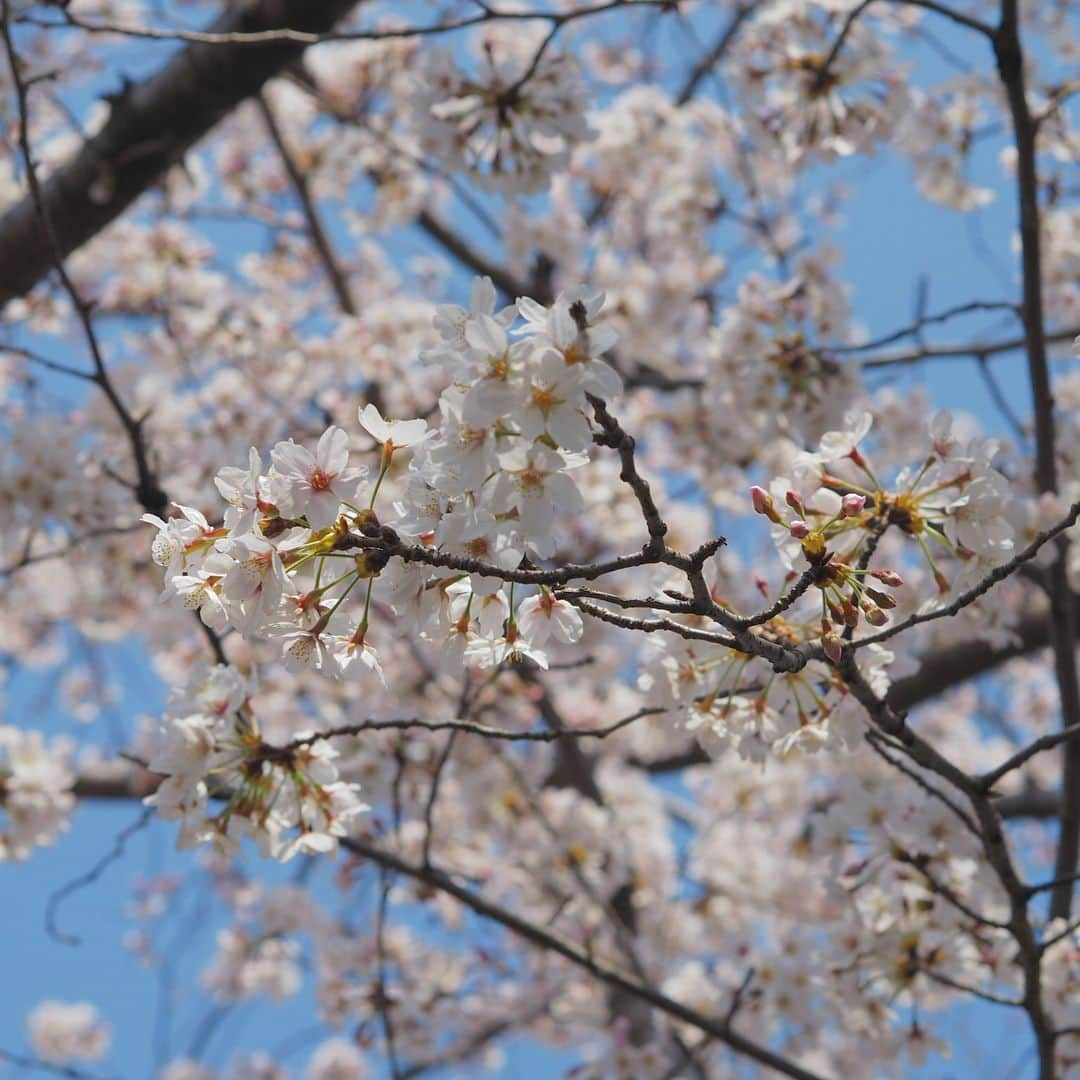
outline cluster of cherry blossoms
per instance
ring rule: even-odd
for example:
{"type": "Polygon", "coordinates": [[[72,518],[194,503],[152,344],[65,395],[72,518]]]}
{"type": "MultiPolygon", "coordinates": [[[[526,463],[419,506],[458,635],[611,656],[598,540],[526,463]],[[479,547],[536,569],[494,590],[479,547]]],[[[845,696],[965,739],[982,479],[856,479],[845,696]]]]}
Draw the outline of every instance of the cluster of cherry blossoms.
{"type": "Polygon", "coordinates": [[[579,290],[561,295],[549,309],[528,299],[496,313],[494,287],[484,278],[474,288],[472,311],[442,307],[435,321],[443,341],[427,355],[453,380],[439,401],[443,424],[430,433],[424,420],[386,422],[372,404],[360,411],[360,424],[381,447],[376,468],[351,465],[348,434],[337,426],[325,430],[314,452],[289,440],[273,447],[269,472],[253,448],[248,469],[224,468],[216,486],[229,503],[222,526],[214,526],[196,509],[182,506],[170,521],[144,515],[159,530],[151,548],[154,561],[165,569],[165,599],[177,599],[219,631],[231,625],[246,637],[278,640],[287,667],[315,669],[337,677],[382,670],[370,639],[381,601],[398,615],[394,632],[410,632],[439,646],[447,665],[488,668],[524,655],[546,667],[543,645],[550,638],[572,644],[582,633],[578,614],[545,588],[526,596],[504,589],[499,575],[516,570],[524,558],[546,559],[556,550],[558,517],[580,511],[584,502],[571,474],[587,462],[592,432],[586,412],[590,395],[610,397],[622,387],[618,375],[599,357],[614,344],[614,333],[593,324],[604,297],[579,290]],[[413,456],[400,498],[388,513],[377,506],[378,496],[400,450],[413,456]],[[361,583],[363,600],[346,603],[361,583]],[[519,313],[525,325],[513,331],[519,313]]]}
{"type": "Polygon", "coordinates": [[[918,546],[941,594],[974,582],[1013,553],[1014,529],[1007,516],[1009,482],[991,465],[1001,446],[996,439],[975,439],[962,443],[952,434],[952,415],[942,410],[929,421],[927,455],[915,465],[902,470],[888,488],[882,486],[871,461],[858,447],[871,431],[873,416],[864,409],[848,413],[843,430],[826,432],[817,451],[796,455],[789,477],[774,478],[769,491],[753,488],[754,509],[773,522],[773,539],[785,564],[794,571],[816,570],[815,582],[822,593],[823,616],[844,625],[856,626],[860,609],[872,625],[881,625],[895,601],[859,578],[873,578],[881,585],[899,586],[902,582],[894,572],[868,570],[866,565],[884,531],[894,527],[918,546]],[[956,568],[952,579],[940,568],[943,557],[952,561],[956,568]]]}
{"type": "Polygon", "coordinates": [[[986,98],[995,89],[982,76],[972,73],[951,80],[929,92],[916,91],[910,108],[899,127],[898,142],[911,157],[919,191],[926,198],[941,205],[961,211],[972,211],[992,201],[993,190],[975,185],[970,178],[969,159],[976,146],[976,134],[987,122],[986,98]]]}
{"type": "Polygon", "coordinates": [[[884,34],[867,31],[860,25],[846,27],[847,36],[857,39],[857,46],[842,50],[832,48],[842,24],[840,5],[799,1],[767,5],[752,22],[740,61],[747,66],[741,77],[741,88],[747,100],[747,118],[764,145],[773,141],[788,163],[795,165],[873,151],[876,145],[889,138],[908,106],[905,72],[896,62],[884,34]]]}
{"type": "MultiPolygon", "coordinates": [[[[580,289],[561,295],[549,309],[528,299],[496,312],[494,287],[486,278],[475,283],[471,310],[443,306],[435,319],[442,340],[426,357],[444,368],[451,382],[440,399],[441,427],[430,432],[424,420],[386,421],[370,403],[360,411],[360,424],[381,449],[373,467],[350,464],[349,437],[341,427],[328,427],[313,452],[288,440],[273,447],[268,471],[254,448],[247,469],[224,467],[215,482],[228,504],[221,526],[187,505],[167,521],[149,513],[143,519],[157,528],[151,555],[165,573],[163,600],[179,601],[219,632],[232,626],[246,638],[278,642],[287,670],[315,670],[337,678],[382,673],[372,637],[408,633],[438,649],[444,669],[489,668],[525,657],[546,668],[548,640],[572,644],[584,630],[579,612],[546,587],[524,589],[502,581],[527,559],[548,559],[556,550],[558,518],[585,505],[571,473],[585,464],[593,433],[587,415],[590,395],[609,397],[621,390],[620,377],[599,357],[614,345],[614,333],[594,324],[604,297],[580,289]],[[404,450],[413,455],[398,497],[387,511],[377,501],[404,450]]],[[[288,747],[271,747],[260,738],[248,682],[234,669],[219,667],[178,691],[163,721],[164,747],[150,760],[150,770],[168,777],[151,799],[165,818],[181,821],[180,846],[253,834],[264,851],[284,860],[299,850],[331,850],[351,818],[363,809],[351,787],[337,780],[329,744],[301,735],[288,747]],[[228,799],[223,809],[208,817],[206,800],[215,793],[228,799]]]]}
{"type": "Polygon", "coordinates": [[[51,1063],[63,1063],[75,1060],[87,1061],[101,1059],[108,1050],[111,1038],[108,1026],[103,1023],[96,1007],[88,1002],[66,1002],[46,999],[36,1007],[27,1020],[29,1039],[36,1053],[45,1061],[51,1063]]]}
{"type": "Polygon", "coordinates": [[[873,426],[869,411],[849,412],[844,429],[824,433],[816,451],[795,454],[790,477],[774,478],[768,491],[755,485],[751,492],[754,509],[772,523],[773,538],[788,573],[789,598],[773,598],[763,581],[760,587],[766,601],[776,600],[770,616],[757,621],[754,631],[761,639],[793,647],[817,643],[822,651],[797,670],[776,672],[764,659],[670,633],[658,637],[645,659],[639,685],[659,707],[682,714],[687,727],[712,755],[732,745],[742,757],[759,761],[771,752],[783,757],[793,749],[850,748],[865,730],[865,715],[838,668],[848,644],[859,650],[861,674],[879,698],[889,689],[888,667],[895,654],[872,641],[862,642],[854,635],[863,622],[873,631],[884,626],[900,602],[910,609],[932,610],[939,600],[894,593],[906,583],[898,569],[870,566],[884,534],[891,529],[915,544],[940,594],[964,590],[1013,553],[1013,527],[1007,517],[1008,483],[991,463],[999,447],[995,440],[960,441],[953,436],[951,415],[939,412],[930,422],[928,453],[915,467],[902,470],[889,488],[882,487],[870,459],[858,448],[873,426]]]}
{"type": "Polygon", "coordinates": [[[68,817],[75,804],[72,788],[75,778],[70,761],[74,745],[69,738],[57,738],[46,742],[41,732],[0,725],[0,803],[2,830],[0,834],[0,862],[26,860],[35,846],[49,846],[67,826],[68,817]]]}
{"type": "MultiPolygon", "coordinates": [[[[761,763],[770,755],[785,757],[793,751],[844,750],[856,746],[866,727],[865,713],[831,663],[813,659],[797,672],[775,673],[766,660],[669,634],[657,638],[643,658],[638,684],[652,704],[680,717],[704,749],[715,758],[732,748],[742,759],[761,763]]],[[[892,652],[872,644],[861,659],[860,670],[875,693],[883,696],[891,683],[885,667],[895,658],[892,652]]],[[[813,626],[800,625],[778,616],[763,626],[762,637],[794,646],[814,633],[813,626]]]]}
{"type": "Polygon", "coordinates": [[[333,761],[338,753],[326,742],[301,734],[288,746],[273,746],[263,741],[250,700],[253,687],[235,668],[220,666],[194,673],[185,686],[174,689],[167,712],[161,722],[162,742],[147,767],[165,778],[147,801],[165,819],[180,822],[177,846],[184,849],[210,840],[224,850],[235,850],[241,837],[252,837],[264,855],[285,861],[297,853],[334,851],[351,821],[369,808],[358,797],[358,786],[340,781],[333,761]],[[214,813],[207,812],[210,797],[221,799],[221,807],[214,813]]]}
{"type": "Polygon", "coordinates": [[[539,41],[531,34],[491,34],[485,35],[480,45],[479,71],[471,75],[461,69],[452,53],[436,50],[429,52],[414,98],[414,123],[422,146],[453,170],[467,172],[482,188],[509,194],[532,194],[548,188],[552,175],[566,169],[572,148],[592,134],[584,115],[585,90],[578,62],[572,54],[538,51],[539,41]]]}
{"type": "Polygon", "coordinates": [[[736,302],[725,309],[718,324],[707,332],[706,384],[711,425],[717,445],[737,460],[759,454],[780,436],[811,441],[841,423],[846,405],[862,390],[857,369],[813,348],[812,340],[838,341],[846,334],[851,313],[846,290],[835,281],[829,264],[834,253],[827,250],[815,255],[801,255],[795,262],[790,280],[774,282],[752,273],[739,286],[736,302]]]}

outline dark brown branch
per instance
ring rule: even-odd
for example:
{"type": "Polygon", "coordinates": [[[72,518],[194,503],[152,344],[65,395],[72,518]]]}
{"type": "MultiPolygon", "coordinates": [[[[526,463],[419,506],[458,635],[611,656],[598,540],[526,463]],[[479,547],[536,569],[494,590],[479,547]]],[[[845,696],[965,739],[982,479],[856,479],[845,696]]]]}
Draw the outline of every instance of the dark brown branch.
{"type": "Polygon", "coordinates": [[[1023,1007],[1027,1013],[1039,1051],[1040,1080],[1053,1080],[1053,1027],[1044,1005],[1041,969],[1043,947],[1038,940],[1028,912],[1028,886],[1021,880],[1009,851],[1000,815],[991,799],[976,780],[956,765],[910,728],[903,713],[899,713],[873,691],[858,668],[852,653],[847,649],[837,669],[856,699],[866,710],[874,726],[900,748],[915,764],[945,780],[969,800],[984,854],[1008,897],[1009,905],[1008,929],[1017,946],[1017,963],[1023,978],[1023,1007]]]}
{"type": "Polygon", "coordinates": [[[526,290],[509,271],[480,252],[430,211],[423,210],[417,215],[416,225],[426,233],[464,266],[480,276],[487,276],[502,293],[511,300],[523,295],[526,290]]]}
{"type": "Polygon", "coordinates": [[[702,640],[724,647],[739,650],[739,643],[736,639],[717,632],[698,629],[667,618],[647,619],[622,615],[610,611],[578,595],[563,593],[560,589],[557,594],[560,598],[564,598],[582,611],[602,621],[621,628],[645,633],[668,632],[689,640],[702,640]]]}
{"type": "Polygon", "coordinates": [[[52,940],[69,945],[79,945],[83,942],[79,936],[62,931],[57,924],[57,916],[60,906],[68,896],[97,882],[110,866],[123,857],[130,838],[148,825],[155,812],[153,807],[145,807],[133,823],[127,826],[116,835],[112,848],[96,862],[90,870],[69,881],[49,896],[46,906],[45,917],[46,932],[52,940]]]}
{"type": "MultiPolygon", "coordinates": [[[[635,440],[622,427],[611,413],[602,399],[591,394],[586,394],[601,430],[594,437],[594,441],[615,450],[621,462],[620,479],[630,487],[640,507],[649,537],[646,550],[657,557],[667,550],[664,540],[668,527],[657,506],[648,482],[637,469],[635,457],[635,440]]],[[[584,332],[585,327],[581,324],[580,329],[584,332]]]]}
{"type": "Polygon", "coordinates": [[[557,730],[515,731],[492,727],[477,722],[460,719],[430,722],[417,719],[367,720],[314,733],[295,740],[274,750],[279,753],[285,753],[332,738],[354,736],[370,731],[393,730],[421,730],[431,733],[444,732],[470,734],[484,738],[509,741],[553,742],[563,739],[592,738],[602,739],[647,716],[664,712],[658,707],[640,709],[603,727],[583,729],[566,728],[557,730]]]}
{"type": "Polygon", "coordinates": [[[828,86],[831,67],[838,57],[855,24],[860,17],[876,0],[862,0],[856,6],[849,11],[833,43],[817,70],[814,89],[819,93],[828,86]]]}
{"type": "Polygon", "coordinates": [[[23,1070],[33,1070],[45,1072],[72,1080],[104,1080],[101,1074],[93,1074],[74,1067],[18,1054],[4,1049],[0,1049],[0,1062],[5,1062],[23,1070]]]}
{"type": "Polygon", "coordinates": [[[976,18],[963,13],[935,0],[893,0],[893,2],[924,9],[941,15],[963,27],[973,30],[988,37],[992,35],[994,29],[986,23],[976,18]]]}
{"type": "Polygon", "coordinates": [[[1019,316],[1018,306],[1014,303],[1006,301],[971,301],[953,306],[934,315],[920,314],[914,322],[900,329],[863,343],[852,345],[823,346],[818,350],[824,353],[835,355],[856,354],[871,351],[910,337],[921,343],[923,330],[929,326],[944,323],[962,315],[998,311],[1006,311],[1019,316]]]}
{"type": "MultiPolygon", "coordinates": [[[[463,266],[478,276],[487,276],[508,299],[514,300],[528,291],[526,285],[516,279],[506,268],[484,254],[429,209],[421,209],[416,218],[415,224],[463,266]]],[[[383,134],[368,126],[361,117],[344,110],[321,90],[315,78],[302,64],[291,66],[288,74],[295,84],[312,96],[321,108],[341,124],[360,128],[373,137],[382,137],[387,144],[392,146],[383,134]]],[[[430,165],[422,158],[393,147],[394,151],[425,171],[433,172],[450,185],[458,196],[498,235],[497,225],[487,218],[484,210],[473,202],[466,191],[457,186],[453,177],[430,165]]],[[[379,180],[376,170],[368,170],[368,175],[375,183],[379,180]]]]}
{"type": "Polygon", "coordinates": [[[940,896],[975,923],[997,929],[1009,929],[1008,924],[989,918],[974,910],[951,889],[935,877],[929,870],[931,861],[929,857],[921,854],[913,854],[897,847],[893,852],[894,858],[918,871],[925,880],[931,892],[940,896]]]}
{"type": "Polygon", "coordinates": [[[988,791],[1004,776],[1025,764],[1029,759],[1041,753],[1080,737],[1080,727],[1075,726],[1036,738],[1033,742],[1016,753],[995,769],[979,778],[979,782],[984,789],[988,791]]]}
{"type": "Polygon", "coordinates": [[[443,748],[436,761],[424,814],[425,830],[422,851],[422,861],[424,865],[431,865],[431,848],[434,837],[434,813],[442,777],[451,755],[458,732],[452,730],[449,734],[443,748]]]}
{"type": "Polygon", "coordinates": [[[1074,884],[1080,880],[1080,872],[1069,874],[1065,880],[1059,879],[1054,879],[1044,883],[1029,886],[1029,894],[1033,896],[1042,891],[1046,891],[1055,889],[1062,884],[1074,884]]]}
{"type": "Polygon", "coordinates": [[[871,728],[866,734],[866,740],[873,750],[885,761],[910,779],[928,795],[943,803],[976,837],[980,836],[979,829],[969,814],[948,794],[939,789],[917,770],[908,765],[901,759],[889,753],[889,749],[894,749],[893,744],[878,731],[871,728]]]}
{"type": "MultiPolygon", "coordinates": [[[[992,38],[1000,79],[1005,90],[1016,143],[1024,322],[1036,441],[1036,487],[1041,494],[1058,491],[1054,405],[1047,353],[1042,286],[1041,235],[1037,162],[1036,126],[1027,101],[1023,50],[1020,38],[1018,0],[1002,0],[1000,23],[992,38]]],[[[1047,574],[1047,589],[1050,601],[1050,633],[1064,728],[1080,726],[1080,686],[1075,659],[1076,614],[1068,581],[1066,544],[1063,538],[1056,545],[1056,557],[1047,574]]],[[[1075,885],[1066,879],[1076,870],[1080,848],[1080,742],[1073,741],[1065,748],[1063,772],[1063,813],[1054,875],[1063,882],[1051,893],[1051,916],[1069,918],[1075,885]]]]}
{"type": "MultiPolygon", "coordinates": [[[[183,158],[184,154],[239,104],[259,91],[266,81],[294,62],[303,51],[303,44],[286,40],[254,48],[244,44],[190,44],[157,74],[141,82],[126,85],[111,99],[109,120],[98,134],[87,140],[72,159],[54,171],[42,186],[42,202],[53,227],[60,255],[66,256],[102,230],[183,158]]],[[[53,268],[53,247],[30,195],[8,211],[0,221],[0,306],[27,292],[53,268]]],[[[210,28],[212,33],[270,33],[290,29],[302,34],[322,35],[355,6],[358,0],[258,0],[254,3],[233,6],[210,28]]]]}
{"type": "Polygon", "coordinates": [[[1015,819],[1026,818],[1038,820],[1046,820],[1057,818],[1061,812],[1061,799],[1058,793],[1031,786],[1015,795],[1005,796],[995,800],[994,806],[1003,819],[1015,819]]]}
{"type": "MultiPolygon", "coordinates": [[[[989,342],[981,341],[955,345],[927,346],[908,351],[867,358],[860,361],[861,368],[870,369],[908,365],[926,360],[949,359],[966,359],[975,356],[987,356],[1022,350],[1026,343],[1026,336],[989,342]]],[[[1073,341],[1080,332],[1080,327],[1072,327],[1045,334],[1047,344],[1059,344],[1073,341]]]]}
{"type": "Polygon", "coordinates": [[[746,629],[766,623],[792,606],[810,587],[815,581],[819,571],[819,567],[811,567],[803,573],[788,592],[779,597],[775,603],[763,611],[755,615],[737,620],[737,624],[740,629],[746,629]]]}
{"type": "Polygon", "coordinates": [[[387,1058],[393,1080],[401,1080],[401,1071],[397,1054],[395,1032],[391,1012],[394,1003],[388,992],[387,979],[387,956],[385,942],[386,919],[389,895],[392,881],[392,875],[385,866],[381,866],[379,873],[380,884],[376,920],[377,980],[375,988],[376,1008],[382,1023],[387,1058]]]}
{"type": "Polygon", "coordinates": [[[887,695],[889,703],[897,709],[906,710],[969,680],[994,670],[1012,658],[1029,654],[1048,645],[1049,629],[1044,611],[1030,611],[1022,616],[1014,629],[1017,641],[1003,648],[995,648],[980,640],[958,643],[935,649],[922,656],[919,671],[894,682],[887,695]]]}
{"type": "Polygon", "coordinates": [[[18,20],[45,29],[75,28],[86,33],[113,35],[153,41],[180,42],[220,48],[265,48],[286,44],[303,47],[330,41],[365,41],[395,40],[444,35],[496,20],[550,21],[555,28],[578,19],[612,11],[625,6],[654,6],[662,9],[674,6],[673,0],[608,0],[568,12],[548,10],[505,10],[486,9],[482,13],[454,21],[425,25],[332,32],[328,29],[306,29],[292,23],[255,29],[225,29],[218,24],[206,31],[168,29],[86,20],[64,10],[62,21],[45,20],[34,16],[25,16],[18,20]]]}
{"type": "Polygon", "coordinates": [[[134,494],[147,513],[164,514],[167,504],[167,498],[151,465],[143,434],[143,418],[135,419],[120,397],[108,372],[93,322],[91,306],[79,292],[64,263],[65,253],[58,238],[57,227],[45,193],[48,186],[40,183],[30,141],[28,86],[12,36],[9,0],[2,0],[3,23],[0,29],[16,97],[19,121],[19,145],[29,191],[28,199],[31,213],[43,243],[43,255],[47,264],[55,270],[80,322],[93,364],[92,380],[104,394],[123,429],[131,446],[137,477],[134,494]]]}
{"type": "Polygon", "coordinates": [[[927,967],[923,966],[918,969],[929,979],[957,991],[985,1001],[992,1004],[1017,1008],[1024,1008],[1024,1001],[1010,998],[961,982],[927,967]]]}

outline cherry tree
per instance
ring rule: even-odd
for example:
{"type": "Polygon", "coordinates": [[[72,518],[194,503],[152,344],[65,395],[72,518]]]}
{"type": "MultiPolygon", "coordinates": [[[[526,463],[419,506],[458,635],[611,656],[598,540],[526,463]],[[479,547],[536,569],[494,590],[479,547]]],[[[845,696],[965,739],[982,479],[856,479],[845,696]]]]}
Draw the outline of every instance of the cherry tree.
{"type": "MultiPolygon", "coordinates": [[[[232,1003],[292,999],[295,1027],[319,1032],[296,1060],[237,1041],[224,1068],[194,1050],[157,1063],[164,1079],[478,1075],[515,1039],[559,1049],[574,1078],[905,1076],[949,1054],[962,1074],[1006,1075],[955,1034],[961,1009],[1022,1019],[1025,1076],[1080,1076],[1080,686],[1077,675],[1080,487],[1080,213],[1074,176],[1079,14],[1071,0],[565,0],[514,2],[0,0],[4,138],[0,174],[2,656],[13,687],[0,735],[0,859],[26,863],[104,800],[129,801],[140,817],[119,837],[102,827],[99,864],[42,905],[59,950],[64,911],[152,818],[165,821],[187,872],[136,884],[127,945],[159,977],[184,890],[209,888],[221,927],[196,987],[226,1039],[232,1003]],[[904,265],[850,279],[844,259],[876,240],[839,225],[868,159],[939,209],[972,222],[1005,200],[1010,227],[974,241],[1007,263],[998,294],[937,303],[914,236],[904,265]],[[114,710],[93,661],[121,642],[167,690],[164,708],[114,710]],[[24,671],[46,672],[69,725],[42,726],[16,692],[24,671]],[[992,404],[974,416],[940,408],[944,373],[962,364],[992,404]],[[907,325],[878,326],[874,299],[903,279],[916,293],[907,325]],[[1001,382],[1003,367],[1026,372],[1023,394],[1001,382]]],[[[98,1075],[126,1018],[56,992],[26,1009],[26,1052],[0,1047],[0,1059],[69,1076],[98,1075]]]]}

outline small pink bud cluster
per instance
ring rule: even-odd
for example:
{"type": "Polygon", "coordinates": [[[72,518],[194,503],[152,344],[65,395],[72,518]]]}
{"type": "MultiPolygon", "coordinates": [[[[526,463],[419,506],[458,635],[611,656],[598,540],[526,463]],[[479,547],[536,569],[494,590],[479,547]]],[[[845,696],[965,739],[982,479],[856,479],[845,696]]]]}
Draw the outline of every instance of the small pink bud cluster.
{"type": "Polygon", "coordinates": [[[870,626],[881,627],[889,621],[888,611],[896,607],[896,601],[893,595],[869,584],[867,579],[871,578],[893,589],[903,584],[902,576],[894,570],[861,570],[833,560],[825,568],[828,581],[819,585],[823,594],[823,615],[821,623],[821,640],[826,656],[838,664],[842,656],[842,642],[833,625],[839,625],[850,631],[856,627],[862,616],[870,626]]]}
{"type": "Polygon", "coordinates": [[[831,536],[850,527],[843,523],[845,518],[857,516],[862,510],[866,500],[863,496],[853,495],[845,498],[840,512],[829,517],[818,510],[808,510],[804,500],[796,491],[789,489],[785,492],[784,502],[795,516],[788,521],[779,511],[773,498],[767,491],[759,486],[752,486],[751,493],[754,509],[772,522],[785,528],[790,536],[802,544],[804,554],[810,563],[819,564],[827,560],[827,540],[831,536]],[[827,520],[818,522],[810,519],[827,517],[827,520]]]}

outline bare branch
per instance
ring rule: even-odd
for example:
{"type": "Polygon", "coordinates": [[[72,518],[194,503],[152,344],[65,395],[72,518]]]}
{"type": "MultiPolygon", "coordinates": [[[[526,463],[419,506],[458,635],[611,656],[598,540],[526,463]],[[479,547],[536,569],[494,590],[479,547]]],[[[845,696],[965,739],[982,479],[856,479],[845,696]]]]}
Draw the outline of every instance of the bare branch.
{"type": "Polygon", "coordinates": [[[57,916],[60,906],[67,897],[99,880],[111,864],[123,857],[130,838],[148,825],[155,812],[154,807],[145,807],[135,821],[117,834],[113,846],[90,870],[67,883],[51,894],[46,904],[45,917],[46,931],[50,938],[60,943],[75,946],[81,944],[81,939],[76,935],[66,933],[60,930],[57,924],[57,916]]]}
{"type": "Polygon", "coordinates": [[[1071,727],[1061,731],[1039,737],[1026,747],[1009,758],[999,767],[979,778],[979,782],[984,789],[988,791],[1004,776],[1020,767],[1036,755],[1080,737],[1080,727],[1071,727]]]}

